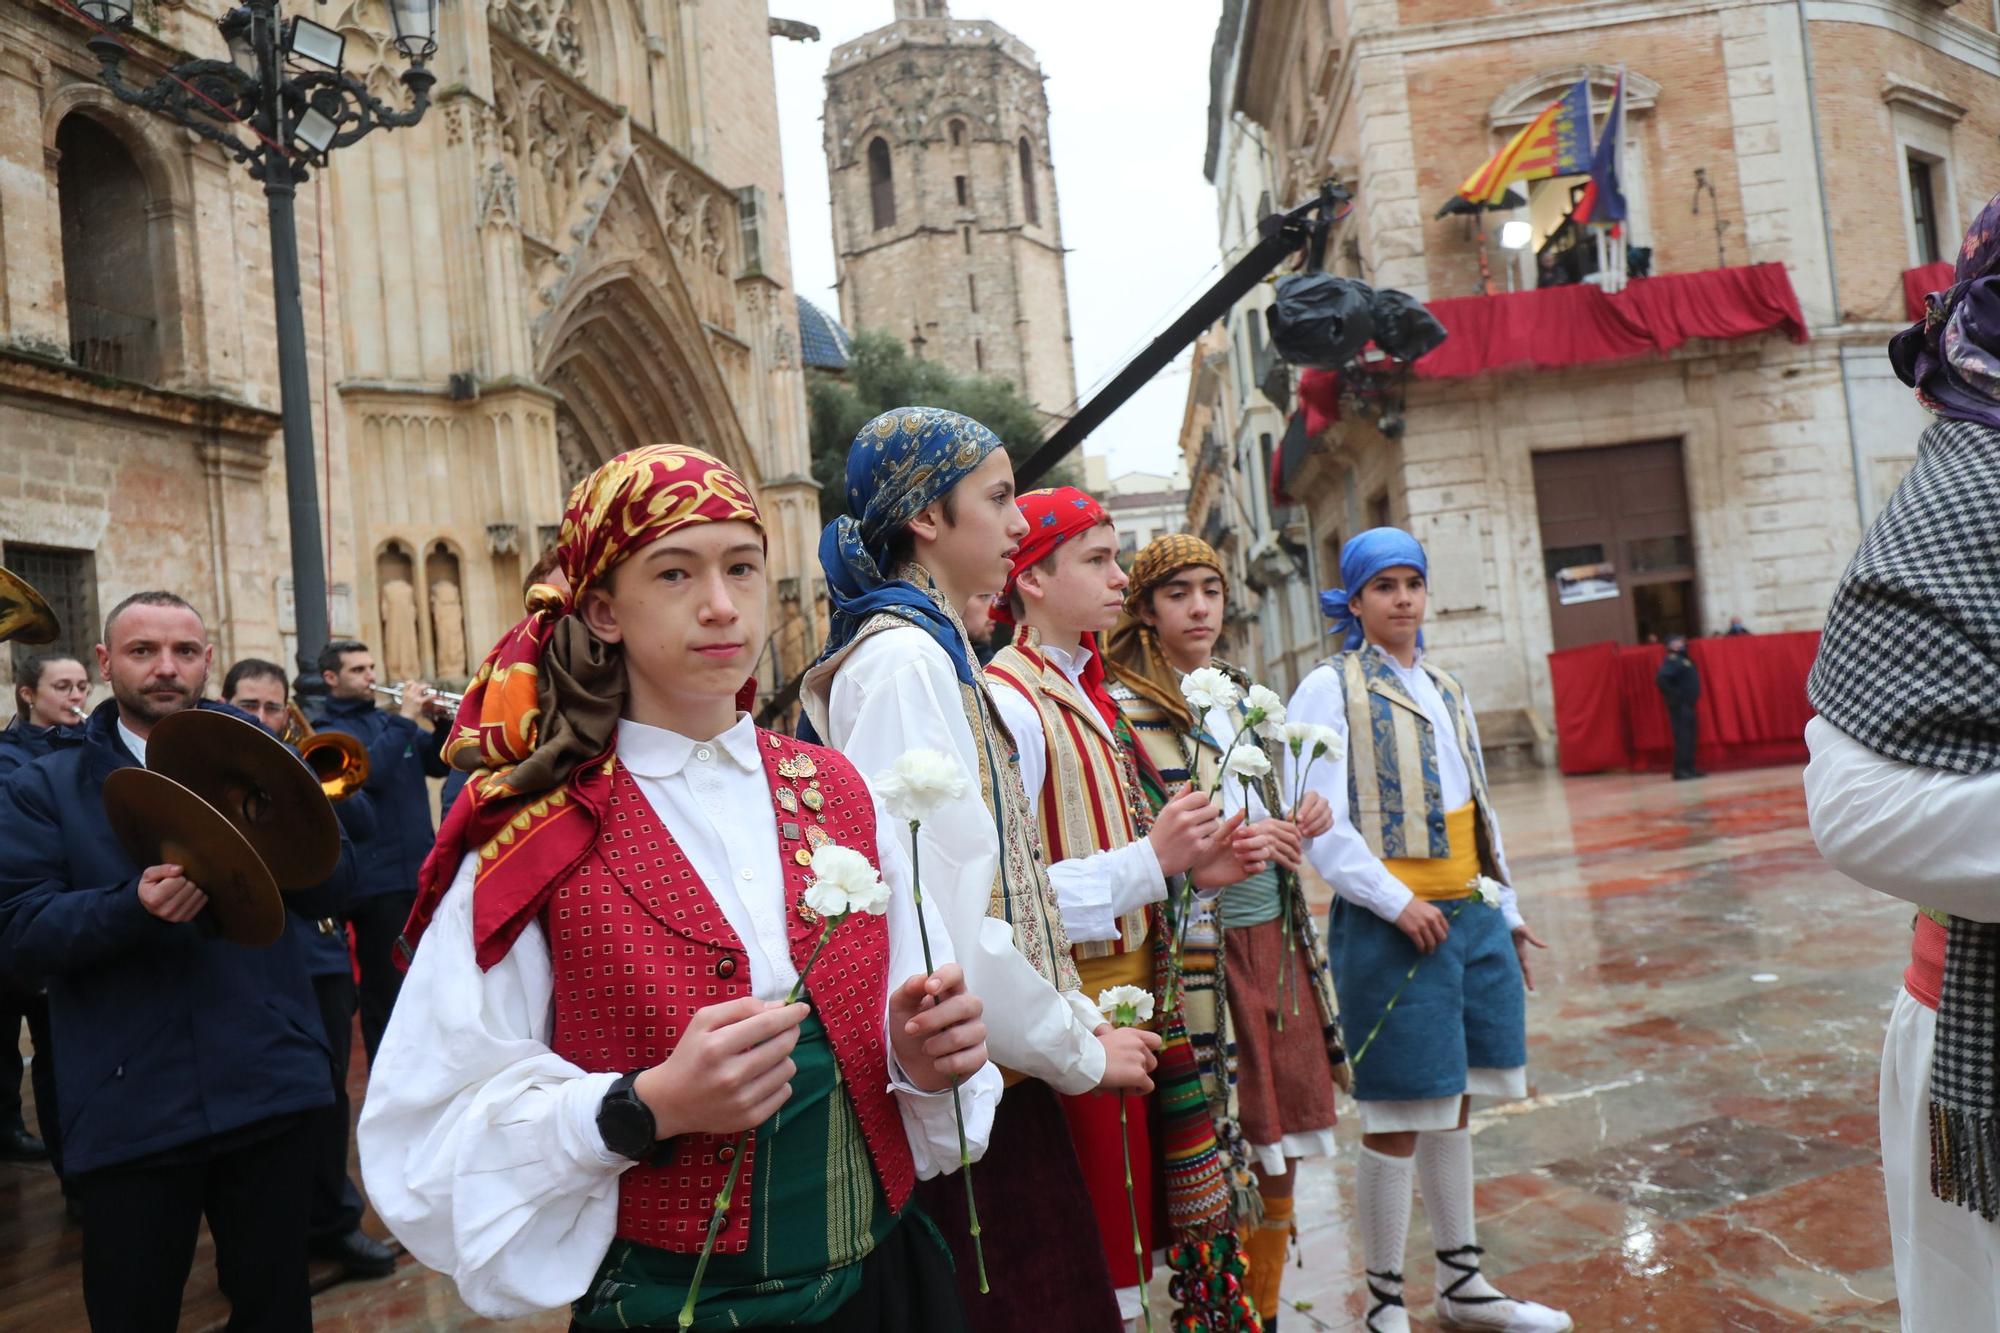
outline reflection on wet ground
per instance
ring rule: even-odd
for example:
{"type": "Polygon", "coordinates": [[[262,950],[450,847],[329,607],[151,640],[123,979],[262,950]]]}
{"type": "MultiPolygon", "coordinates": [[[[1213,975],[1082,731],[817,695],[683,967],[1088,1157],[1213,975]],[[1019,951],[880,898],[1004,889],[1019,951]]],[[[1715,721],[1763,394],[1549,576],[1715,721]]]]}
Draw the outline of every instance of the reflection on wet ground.
{"type": "MultiPolygon", "coordinates": [[[[1873,1113],[1880,1035],[1905,957],[1909,911],[1853,884],[1820,863],[1807,832],[1797,770],[1784,767],[1677,784],[1660,777],[1529,778],[1505,784],[1496,794],[1524,912],[1552,949],[1535,960],[1541,992],[1530,1000],[1530,1097],[1516,1103],[1475,1106],[1477,1196],[1487,1269],[1508,1291],[1571,1310],[1579,1330],[1892,1330],[1898,1327],[1873,1113]]],[[[1363,1301],[1352,1195],[1358,1119],[1344,1118],[1338,1159],[1301,1169],[1299,1261],[1286,1278],[1285,1332],[1360,1329],[1363,1301]]],[[[0,1327],[81,1327],[76,1284],[77,1232],[65,1228],[44,1168],[0,1166],[0,1198],[14,1203],[0,1243],[0,1327]]],[[[334,1285],[315,1300],[321,1330],[488,1328],[461,1307],[448,1281],[406,1260],[390,1280],[334,1285]]],[[[1431,1245],[1419,1200],[1406,1263],[1415,1327],[1430,1329],[1431,1245]]],[[[183,1328],[218,1327],[224,1316],[203,1249],[183,1328]]],[[[506,1327],[561,1331],[567,1313],[553,1313],[506,1327]]]]}

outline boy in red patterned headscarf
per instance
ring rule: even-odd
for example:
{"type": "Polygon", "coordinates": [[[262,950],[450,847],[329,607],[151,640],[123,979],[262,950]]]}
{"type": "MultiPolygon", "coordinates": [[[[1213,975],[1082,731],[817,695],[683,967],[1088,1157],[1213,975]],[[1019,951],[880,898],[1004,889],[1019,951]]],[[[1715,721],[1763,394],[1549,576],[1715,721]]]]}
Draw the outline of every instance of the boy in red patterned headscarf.
{"type": "Polygon", "coordinates": [[[468,1306],[496,1319],[569,1304],[577,1327],[671,1327],[688,1296],[719,1188],[734,1165],[742,1179],[699,1287],[694,1328],[956,1329],[963,1325],[948,1257],[933,1227],[907,1224],[914,1180],[956,1167],[959,1142],[947,1086],[962,1077],[967,1138],[982,1149],[1000,1081],[985,1057],[983,1022],[939,927],[929,929],[940,967],[925,974],[906,860],[865,783],[838,754],[758,729],[741,709],[765,626],[765,536],[753,499],[736,473],[699,450],[657,445],[613,458],[572,493],[559,542],[567,590],[538,586],[529,616],[490,653],[461,709],[450,754],[474,775],[425,867],[406,941],[413,954],[402,1000],[381,1046],[359,1132],[364,1175],[381,1215],[417,1259],[452,1276],[468,1306]],[[879,868],[891,891],[886,917],[853,913],[831,937],[807,980],[812,1004],[782,1004],[822,933],[804,898],[817,848],[851,847],[879,868]]]}

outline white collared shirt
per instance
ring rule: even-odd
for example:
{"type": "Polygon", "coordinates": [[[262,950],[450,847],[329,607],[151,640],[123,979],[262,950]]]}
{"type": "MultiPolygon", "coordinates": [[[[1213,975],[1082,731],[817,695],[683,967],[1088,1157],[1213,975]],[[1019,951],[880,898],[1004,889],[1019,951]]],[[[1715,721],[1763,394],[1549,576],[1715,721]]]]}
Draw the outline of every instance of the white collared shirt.
{"type": "Polygon", "coordinates": [[[1907,763],[1877,753],[1821,717],[1812,718],[1804,730],[1811,757],[1803,776],[1810,827],[1822,858],[1848,876],[1879,892],[1975,921],[2000,922],[2000,823],[1993,816],[2000,803],[2000,770],[1969,774],[1907,763]]]}
{"type": "MultiPolygon", "coordinates": [[[[1048,876],[1057,897],[1066,932],[1073,944],[1120,939],[1119,920],[1127,914],[1166,897],[1167,883],[1150,841],[1142,836],[1124,847],[1071,858],[1049,865],[1048,876]]],[[[1038,707],[1010,685],[998,681],[991,692],[997,709],[1018,747],[1021,778],[1033,808],[1038,808],[1048,769],[1047,739],[1038,707]]],[[[1071,651],[1043,643],[1037,648],[1064,676],[1074,689],[1076,702],[1103,731],[1099,716],[1082,688],[1081,675],[1091,658],[1092,649],[1083,643],[1071,651]]]]}
{"type": "Polygon", "coordinates": [[[131,730],[120,715],[115,721],[116,731],[119,738],[141,767],[145,766],[147,753],[147,741],[131,730]]]}
{"type": "MultiPolygon", "coordinates": [[[[1071,1095],[1094,1090],[1104,1074],[1104,1047],[1094,1034],[1104,1018],[1080,991],[1059,991],[1016,949],[1012,924],[988,914],[1001,851],[994,817],[978,787],[981,743],[966,716],[961,687],[951,659],[921,628],[897,625],[869,635],[851,647],[833,672],[808,673],[802,703],[824,742],[842,752],[867,777],[885,772],[908,750],[929,749],[955,757],[968,777],[965,795],[921,826],[920,843],[925,898],[945,921],[971,990],[984,1000],[992,1060],[1071,1095]]],[[[1005,754],[995,754],[994,780],[1012,780],[1005,754]]]]}
{"type": "MultiPolygon", "coordinates": [[[[1343,751],[1348,730],[1345,687],[1337,665],[1321,665],[1308,674],[1287,705],[1287,721],[1326,725],[1342,736],[1343,754],[1323,756],[1310,765],[1303,790],[1321,793],[1333,811],[1333,828],[1308,843],[1308,856],[1317,872],[1343,897],[1393,923],[1408,906],[1415,895],[1388,871],[1352,823],[1347,760],[1343,751]]],[[[1441,799],[1445,811],[1457,810],[1472,799],[1471,781],[1450,710],[1422,662],[1422,650],[1407,668],[1377,646],[1372,646],[1424,713],[1433,733],[1441,799]]],[[[1492,827],[1492,853],[1502,881],[1501,910],[1510,931],[1524,924],[1507,869],[1496,817],[1492,827]]],[[[1284,790],[1295,790],[1309,754],[1295,759],[1286,751],[1284,790]]],[[[1475,746],[1480,743],[1476,719],[1469,697],[1464,700],[1466,730],[1475,746]]]]}
{"type": "MultiPolygon", "coordinates": [[[[400,1241],[425,1265],[451,1275],[467,1305],[485,1316],[504,1318],[562,1306],[584,1292],[615,1235],[619,1176],[633,1162],[607,1149],[595,1126],[599,1104],[620,1073],[587,1073],[550,1050],[554,981],[547,939],[538,922],[530,922],[503,960],[482,972],[474,955],[471,884],[478,857],[468,854],[415,955],[373,1067],[357,1134],[368,1197],[400,1241]]],[[[775,811],[753,724],[746,715],[722,735],[706,742],[625,720],[619,724],[618,755],[738,935],[745,951],[753,996],[782,1001],[797,977],[785,933],[785,901],[775,811]]],[[[920,1093],[904,1081],[892,1055],[883,1076],[895,1095],[920,1179],[957,1167],[958,1139],[950,1095],[920,1093]]],[[[906,858],[877,802],[879,868],[890,887],[888,987],[925,970],[906,858]]],[[[971,1157],[982,1157],[1001,1090],[1000,1074],[990,1062],[960,1088],[971,1157]]],[[[933,913],[930,934],[936,965],[952,962],[951,940],[933,913]]]]}

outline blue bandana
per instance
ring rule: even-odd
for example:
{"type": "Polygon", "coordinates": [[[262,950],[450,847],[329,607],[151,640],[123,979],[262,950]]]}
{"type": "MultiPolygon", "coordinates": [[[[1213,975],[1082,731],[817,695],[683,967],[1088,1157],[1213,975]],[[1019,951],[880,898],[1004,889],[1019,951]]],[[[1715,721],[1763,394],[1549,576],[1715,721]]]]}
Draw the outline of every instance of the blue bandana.
{"type": "Polygon", "coordinates": [[[1427,577],[1427,562],[1422,545],[1409,533],[1393,527],[1378,527],[1359,534],[1344,544],[1340,559],[1340,575],[1344,586],[1321,592],[1320,609],[1333,623],[1329,632],[1344,634],[1343,647],[1348,650],[1359,648],[1365,639],[1362,625],[1350,609],[1349,603],[1370,580],[1385,569],[1401,566],[1412,567],[1427,577]]]}
{"type": "MultiPolygon", "coordinates": [[[[862,428],[851,445],[847,465],[847,499],[850,513],[825,526],[818,551],[827,580],[831,623],[821,662],[846,648],[869,618],[882,613],[897,615],[926,631],[952,659],[960,683],[971,684],[975,678],[961,630],[926,591],[885,571],[891,542],[923,508],[943,497],[1002,443],[987,427],[961,414],[934,407],[901,407],[882,413],[862,428]]],[[[800,734],[811,740],[810,728],[802,719],[800,734]]]]}

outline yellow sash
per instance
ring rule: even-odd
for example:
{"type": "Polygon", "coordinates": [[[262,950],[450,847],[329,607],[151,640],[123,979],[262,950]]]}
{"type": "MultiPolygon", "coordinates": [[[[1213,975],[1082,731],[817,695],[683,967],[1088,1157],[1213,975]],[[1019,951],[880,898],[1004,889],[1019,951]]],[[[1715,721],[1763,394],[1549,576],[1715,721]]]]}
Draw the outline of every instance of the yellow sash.
{"type": "Polygon", "coordinates": [[[1467,897],[1473,890],[1470,886],[1480,873],[1476,828],[1476,805],[1469,802],[1446,815],[1447,833],[1451,854],[1448,858],[1384,858],[1383,866],[1418,897],[1427,901],[1455,900],[1467,897]]]}

